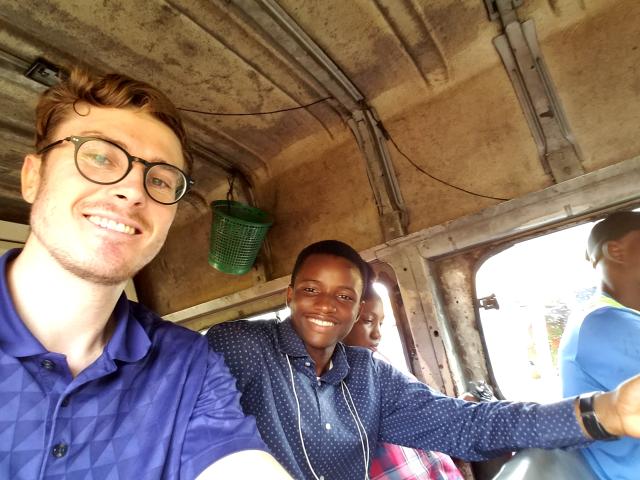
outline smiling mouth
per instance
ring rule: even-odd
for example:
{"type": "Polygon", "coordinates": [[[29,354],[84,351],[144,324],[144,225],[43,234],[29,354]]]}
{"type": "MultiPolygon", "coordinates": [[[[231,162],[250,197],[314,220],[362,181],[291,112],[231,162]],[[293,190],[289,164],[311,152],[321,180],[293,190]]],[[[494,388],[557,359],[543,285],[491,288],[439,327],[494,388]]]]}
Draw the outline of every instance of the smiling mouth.
{"type": "Polygon", "coordinates": [[[137,232],[135,228],[129,225],[128,225],[114,221],[114,220],[101,217],[94,215],[86,217],[91,223],[105,229],[129,235],[135,235],[137,232]]]}
{"type": "Polygon", "coordinates": [[[319,326],[324,327],[331,327],[335,325],[335,323],[330,321],[320,319],[312,317],[309,317],[308,320],[312,323],[319,326]]]}

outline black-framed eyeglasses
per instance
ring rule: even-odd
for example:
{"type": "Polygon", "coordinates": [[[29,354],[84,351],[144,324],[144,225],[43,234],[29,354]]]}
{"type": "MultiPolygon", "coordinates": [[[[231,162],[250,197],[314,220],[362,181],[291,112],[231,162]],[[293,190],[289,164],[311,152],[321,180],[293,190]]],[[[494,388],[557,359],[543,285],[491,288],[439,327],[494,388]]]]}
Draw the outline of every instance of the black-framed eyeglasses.
{"type": "Polygon", "coordinates": [[[75,147],[74,158],[77,170],[86,179],[94,183],[105,185],[118,183],[126,177],[132,169],[134,162],[140,162],[144,167],[144,177],[143,186],[150,198],[159,203],[167,205],[175,204],[182,199],[195,182],[184,172],[176,166],[160,162],[149,162],[141,158],[132,156],[120,146],[110,141],[96,137],[70,136],[52,143],[39,150],[37,154],[41,154],[67,141],[73,143],[75,147]]]}

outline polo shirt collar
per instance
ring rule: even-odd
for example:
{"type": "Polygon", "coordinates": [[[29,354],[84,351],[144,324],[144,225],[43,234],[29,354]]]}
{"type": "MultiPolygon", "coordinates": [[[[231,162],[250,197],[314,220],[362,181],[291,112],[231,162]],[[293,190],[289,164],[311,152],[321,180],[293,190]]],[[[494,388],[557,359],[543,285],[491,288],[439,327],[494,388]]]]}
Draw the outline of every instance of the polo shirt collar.
{"type": "MultiPolygon", "coordinates": [[[[311,359],[302,340],[295,331],[291,323],[290,317],[285,320],[276,324],[278,342],[278,346],[281,353],[294,357],[305,357],[311,359]]],[[[321,379],[327,383],[337,385],[349,374],[349,367],[346,356],[345,348],[340,342],[336,347],[331,359],[332,364],[332,368],[323,374],[321,379]]]]}
{"type": "Polygon", "coordinates": [[[12,249],[5,253],[0,259],[0,321],[2,324],[0,330],[0,349],[14,357],[27,357],[47,353],[46,348],[35,338],[24,324],[22,320],[16,312],[15,305],[9,291],[7,280],[7,265],[11,261],[21,252],[21,249],[12,249]]]}
{"type": "Polygon", "coordinates": [[[114,360],[120,360],[124,362],[135,362],[141,360],[147,353],[151,346],[151,341],[147,333],[135,316],[130,313],[130,304],[124,292],[123,292],[117,302],[113,312],[113,317],[116,322],[116,328],[105,349],[107,354],[114,360]]]}
{"type": "MultiPolygon", "coordinates": [[[[0,349],[15,358],[33,356],[48,353],[46,349],[31,333],[17,313],[7,283],[7,264],[11,261],[20,253],[21,249],[14,249],[9,251],[0,258],[0,320],[2,324],[0,330],[0,349]]],[[[129,303],[124,292],[118,300],[114,309],[113,315],[116,321],[116,328],[105,349],[110,358],[128,362],[134,362],[143,358],[147,353],[151,345],[149,337],[143,327],[134,316],[130,314],[129,303]]]]}

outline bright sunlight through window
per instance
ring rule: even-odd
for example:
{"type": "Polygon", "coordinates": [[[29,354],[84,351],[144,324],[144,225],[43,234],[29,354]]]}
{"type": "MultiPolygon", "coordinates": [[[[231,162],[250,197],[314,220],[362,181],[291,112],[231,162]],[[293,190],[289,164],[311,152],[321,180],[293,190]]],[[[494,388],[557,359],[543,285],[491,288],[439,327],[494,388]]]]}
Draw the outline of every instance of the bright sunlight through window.
{"type": "Polygon", "coordinates": [[[586,242],[593,223],[588,223],[519,243],[487,260],[477,272],[476,283],[478,300],[495,294],[500,309],[480,309],[481,323],[492,369],[497,383],[504,396],[510,400],[551,401],[562,397],[557,360],[557,353],[560,340],[569,316],[584,309],[596,290],[597,278],[594,270],[585,258],[586,242]]]}

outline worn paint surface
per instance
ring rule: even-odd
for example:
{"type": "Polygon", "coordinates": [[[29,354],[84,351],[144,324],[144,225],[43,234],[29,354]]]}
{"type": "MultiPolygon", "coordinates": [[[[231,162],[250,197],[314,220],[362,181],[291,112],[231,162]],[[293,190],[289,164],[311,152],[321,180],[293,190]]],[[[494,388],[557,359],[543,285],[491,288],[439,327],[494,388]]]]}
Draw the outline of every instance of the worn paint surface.
{"type": "MultiPolygon", "coordinates": [[[[420,168],[451,184],[488,196],[512,198],[546,187],[553,182],[540,165],[533,140],[504,68],[490,40],[501,33],[499,22],[489,20],[481,0],[279,0],[282,7],[364,95],[400,147],[420,168]]],[[[235,0],[153,0],[144,3],[105,0],[98,4],[64,0],[8,0],[0,8],[0,219],[27,222],[28,208],[19,195],[19,172],[22,156],[32,148],[34,105],[42,87],[21,74],[37,56],[65,66],[80,64],[99,72],[120,71],[160,86],[179,107],[213,112],[250,113],[303,105],[329,96],[321,78],[314,78],[266,32],[251,22],[235,0]]],[[[227,175],[220,163],[238,169],[252,186],[256,203],[274,215],[276,222],[269,237],[271,276],[288,274],[297,252],[307,243],[324,238],[340,238],[363,250],[383,241],[363,158],[336,102],[326,101],[304,109],[265,116],[211,116],[185,112],[186,125],[197,146],[195,172],[198,183],[193,195],[180,207],[177,222],[161,255],[137,278],[142,300],[164,313],[225,295],[256,283],[256,275],[234,278],[212,271],[206,262],[209,226],[208,202],[226,195],[227,175]]],[[[640,71],[640,2],[633,0],[530,0],[517,11],[521,20],[534,19],[543,54],[584,160],[585,170],[589,172],[640,154],[640,71]]],[[[455,190],[422,174],[390,145],[394,165],[409,214],[410,233],[483,209],[498,202],[455,190]]]]}
{"type": "Polygon", "coordinates": [[[484,349],[477,325],[475,299],[468,294],[475,291],[475,270],[479,257],[485,252],[480,249],[472,252],[436,262],[437,280],[442,297],[446,318],[450,319],[450,327],[455,347],[456,358],[461,364],[466,381],[484,380],[490,383],[484,349]]]}

